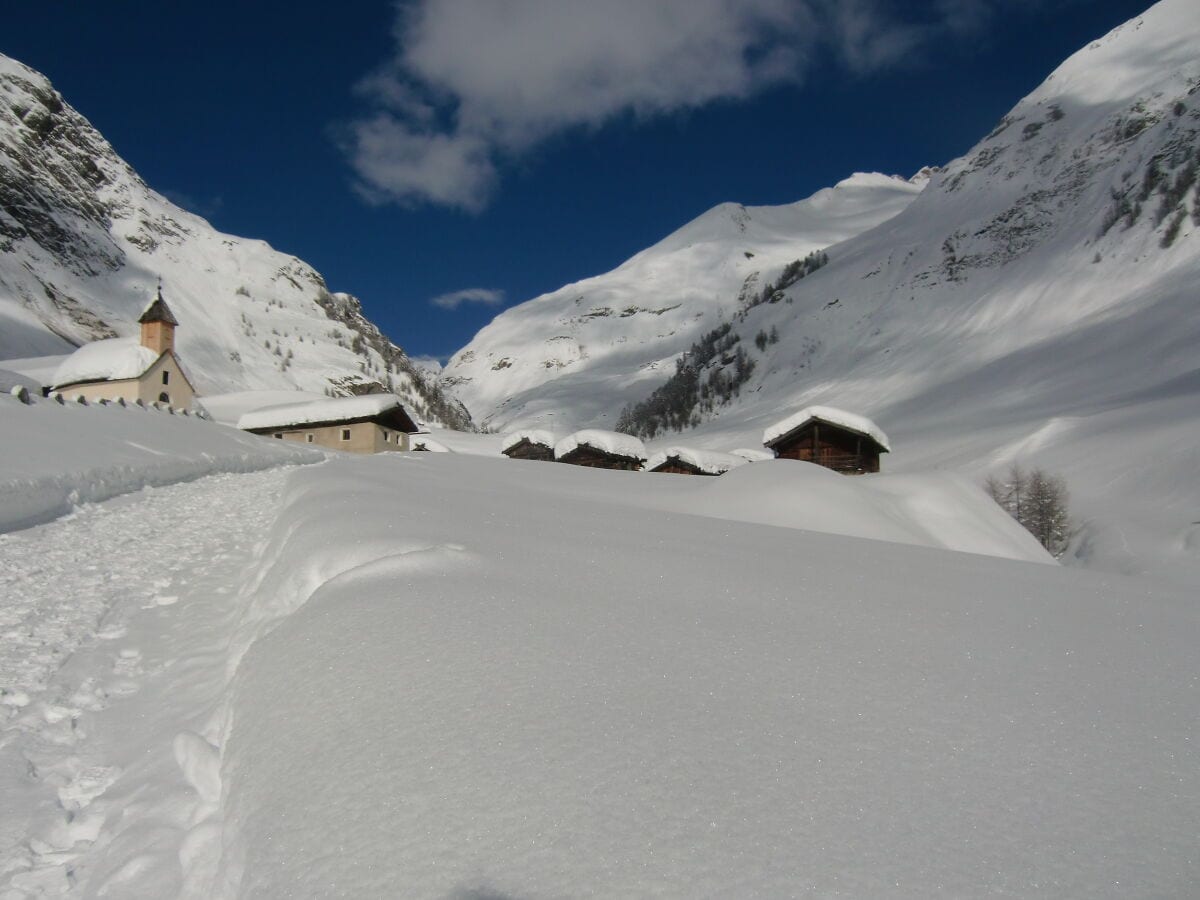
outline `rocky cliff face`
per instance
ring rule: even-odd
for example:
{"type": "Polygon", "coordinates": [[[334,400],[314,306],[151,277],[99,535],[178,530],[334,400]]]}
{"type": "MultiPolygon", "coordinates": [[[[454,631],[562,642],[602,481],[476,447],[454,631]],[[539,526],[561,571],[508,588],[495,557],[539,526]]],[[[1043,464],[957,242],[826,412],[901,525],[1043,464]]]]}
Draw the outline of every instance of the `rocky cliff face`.
{"type": "Polygon", "coordinates": [[[225,235],[150,189],[86,120],[66,103],[44,76],[13,60],[0,56],[0,358],[62,353],[89,340],[136,332],[135,320],[162,279],[163,292],[180,321],[178,345],[190,373],[204,394],[253,389],[294,389],[341,394],[388,388],[404,397],[419,417],[454,427],[470,427],[469,414],[364,316],[359,301],[350,295],[330,292],[320,274],[299,259],[274,251],[266,243],[225,235]]]}

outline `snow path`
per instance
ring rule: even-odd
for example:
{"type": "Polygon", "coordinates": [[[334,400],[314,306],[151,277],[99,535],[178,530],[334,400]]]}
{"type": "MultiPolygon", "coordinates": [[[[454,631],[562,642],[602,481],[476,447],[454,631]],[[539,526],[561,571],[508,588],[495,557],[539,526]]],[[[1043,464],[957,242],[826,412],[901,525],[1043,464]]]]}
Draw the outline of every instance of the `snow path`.
{"type": "Polygon", "coordinates": [[[198,849],[219,800],[218,754],[211,742],[222,734],[218,698],[225,684],[228,635],[244,609],[246,573],[258,563],[266,531],[275,518],[287,470],[277,469],[251,474],[219,475],[87,506],[63,519],[19,533],[0,534],[0,795],[0,898],[179,895],[186,868],[200,863],[198,849]]]}

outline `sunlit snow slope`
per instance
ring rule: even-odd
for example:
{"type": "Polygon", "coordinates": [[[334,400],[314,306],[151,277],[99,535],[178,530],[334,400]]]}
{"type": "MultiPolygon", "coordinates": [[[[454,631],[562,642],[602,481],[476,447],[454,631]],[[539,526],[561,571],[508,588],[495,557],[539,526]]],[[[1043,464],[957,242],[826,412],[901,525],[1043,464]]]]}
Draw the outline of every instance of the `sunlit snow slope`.
{"type": "MultiPolygon", "coordinates": [[[[893,439],[884,470],[952,467],[976,474],[1001,468],[1015,460],[1065,474],[1084,526],[1075,556],[1121,571],[1188,571],[1191,582],[1200,571],[1200,438],[1200,204],[1195,183],[1200,149],[1200,6],[1190,0],[1166,0],[1072,56],[969,153],[945,167],[906,209],[870,231],[828,248],[829,263],[785,290],[781,302],[757,304],[731,324],[755,370],[738,395],[693,433],[656,437],[721,449],[754,445],[764,428],[809,403],[825,403],[871,415],[893,439]],[[753,338],[774,328],[781,339],[760,349],[753,338]]],[[[639,383],[633,366],[610,375],[622,387],[597,404],[589,388],[574,394],[566,380],[515,396],[512,416],[477,405],[477,412],[511,426],[543,426],[561,418],[612,421],[625,402],[642,400],[667,377],[665,370],[639,383]]],[[[485,331],[472,349],[486,357],[485,331]]],[[[718,356],[702,377],[726,362],[718,356]]]]}
{"type": "Polygon", "coordinates": [[[433,380],[364,318],[357,298],[329,291],[320,275],[302,260],[276,251],[263,242],[226,235],[152,191],[80,114],[70,107],[42,74],[0,55],[0,359],[65,353],[77,345],[99,338],[136,333],[136,320],[162,279],[163,292],[181,324],[177,340],[185,364],[202,394],[254,389],[300,389],[349,393],[371,382],[395,389],[423,416],[461,427],[468,420],[456,403],[445,401],[433,380]]]}
{"type": "Polygon", "coordinates": [[[610,421],[626,400],[662,382],[674,370],[673,359],[740,305],[789,262],[861,232],[897,214],[921,191],[925,175],[911,181],[877,174],[858,174],[791,206],[747,207],[729,202],[712,209],[611,272],[572,284],[503,312],[448,362],[442,377],[478,420],[497,426],[537,419],[567,432],[579,425],[610,421]]]}

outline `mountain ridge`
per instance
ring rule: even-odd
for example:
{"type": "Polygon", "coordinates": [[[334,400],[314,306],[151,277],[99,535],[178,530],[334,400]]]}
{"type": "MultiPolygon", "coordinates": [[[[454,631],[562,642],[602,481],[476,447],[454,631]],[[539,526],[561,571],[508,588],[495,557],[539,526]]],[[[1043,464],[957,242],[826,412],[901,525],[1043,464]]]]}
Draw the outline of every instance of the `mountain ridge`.
{"type": "Polygon", "coordinates": [[[180,208],[150,188],[82,115],[72,108],[44,75],[13,59],[0,57],[0,358],[62,354],[87,341],[136,333],[136,320],[159,284],[180,322],[179,350],[202,393],[220,393],[257,389],[346,394],[385,389],[401,394],[420,417],[452,427],[472,427],[468,413],[364,315],[360,301],[351,294],[331,292],[318,272],[299,258],[272,249],[266,242],[222,234],[201,217],[180,208]]]}

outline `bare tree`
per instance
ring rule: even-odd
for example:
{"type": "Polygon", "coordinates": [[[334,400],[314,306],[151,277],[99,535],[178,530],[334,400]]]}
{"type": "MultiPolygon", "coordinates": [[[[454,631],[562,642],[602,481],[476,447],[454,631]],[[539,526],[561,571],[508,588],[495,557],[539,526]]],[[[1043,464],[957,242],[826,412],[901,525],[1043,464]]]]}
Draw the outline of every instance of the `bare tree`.
{"type": "Polygon", "coordinates": [[[1026,473],[1017,463],[1013,463],[1003,477],[989,475],[984,484],[985,490],[999,505],[1032,534],[1056,558],[1061,556],[1069,543],[1071,528],[1068,510],[1068,492],[1064,480],[1036,468],[1026,473]]]}

